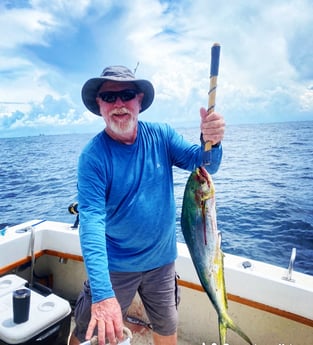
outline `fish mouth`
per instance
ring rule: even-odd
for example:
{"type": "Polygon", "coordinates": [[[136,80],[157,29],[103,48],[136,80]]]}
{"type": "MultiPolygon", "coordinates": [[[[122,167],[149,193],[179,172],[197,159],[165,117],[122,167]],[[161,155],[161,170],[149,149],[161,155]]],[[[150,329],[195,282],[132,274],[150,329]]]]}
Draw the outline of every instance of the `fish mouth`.
{"type": "Polygon", "coordinates": [[[207,185],[210,189],[211,182],[208,176],[208,173],[204,167],[201,166],[196,169],[196,173],[198,181],[201,185],[207,184],[207,185]]]}

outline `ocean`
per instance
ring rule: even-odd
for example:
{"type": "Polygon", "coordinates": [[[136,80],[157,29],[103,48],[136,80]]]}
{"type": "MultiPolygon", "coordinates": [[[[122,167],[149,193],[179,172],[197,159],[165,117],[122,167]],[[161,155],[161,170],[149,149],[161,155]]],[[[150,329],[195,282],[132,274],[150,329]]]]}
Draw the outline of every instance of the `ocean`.
{"type": "MultiPolygon", "coordinates": [[[[228,125],[223,143],[224,154],[222,163],[219,170],[213,177],[216,189],[217,217],[218,227],[222,234],[222,247],[224,252],[262,261],[287,268],[292,249],[296,247],[297,253],[294,270],[313,275],[313,121],[266,124],[228,125]]],[[[94,134],[69,134],[65,135],[7,138],[0,138],[0,229],[33,219],[42,219],[74,223],[76,217],[68,212],[68,206],[76,200],[76,167],[79,154],[83,147],[94,134]]],[[[183,242],[180,226],[180,217],[183,194],[186,181],[190,173],[174,168],[175,195],[177,206],[177,236],[179,241],[183,242]]],[[[198,142],[199,132],[197,128],[183,128],[176,130],[192,142],[198,142]]]]}

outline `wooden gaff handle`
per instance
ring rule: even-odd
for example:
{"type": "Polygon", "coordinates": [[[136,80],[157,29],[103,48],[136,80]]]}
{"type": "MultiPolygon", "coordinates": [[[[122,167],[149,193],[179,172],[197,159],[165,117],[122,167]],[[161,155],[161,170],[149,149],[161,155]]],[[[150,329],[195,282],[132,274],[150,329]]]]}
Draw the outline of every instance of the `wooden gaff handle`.
{"type": "MultiPolygon", "coordinates": [[[[214,111],[215,105],[216,94],[217,84],[217,78],[219,69],[220,49],[220,44],[216,43],[214,43],[211,49],[211,58],[210,79],[210,88],[208,94],[208,114],[209,114],[214,111]]],[[[205,143],[205,151],[209,151],[211,149],[212,143],[209,141],[205,143]]]]}

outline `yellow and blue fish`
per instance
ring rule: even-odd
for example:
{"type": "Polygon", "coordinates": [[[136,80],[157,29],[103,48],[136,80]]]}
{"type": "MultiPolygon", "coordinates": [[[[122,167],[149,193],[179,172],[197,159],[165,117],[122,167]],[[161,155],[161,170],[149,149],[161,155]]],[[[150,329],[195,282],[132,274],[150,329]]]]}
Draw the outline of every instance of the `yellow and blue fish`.
{"type": "Polygon", "coordinates": [[[211,176],[204,167],[199,167],[190,175],[185,188],[183,202],[181,221],[182,231],[194,265],[202,286],[206,292],[214,307],[218,315],[219,329],[219,339],[221,345],[226,343],[227,329],[231,329],[241,336],[246,342],[252,345],[252,343],[248,336],[236,325],[228,314],[227,296],[224,277],[224,268],[223,259],[224,255],[221,249],[221,235],[217,228],[214,184],[211,176]]]}

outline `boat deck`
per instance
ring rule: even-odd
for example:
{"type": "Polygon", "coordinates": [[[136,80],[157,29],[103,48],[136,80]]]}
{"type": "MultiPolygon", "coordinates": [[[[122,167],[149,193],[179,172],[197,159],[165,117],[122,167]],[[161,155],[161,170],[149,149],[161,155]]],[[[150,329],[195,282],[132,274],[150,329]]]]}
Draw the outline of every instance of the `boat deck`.
{"type": "MultiPolygon", "coordinates": [[[[132,333],[133,337],[131,341],[131,345],[153,345],[152,334],[151,330],[148,330],[144,328],[140,329],[138,328],[137,330],[132,333]]],[[[192,344],[190,342],[183,339],[178,338],[178,345],[199,345],[198,344],[192,344]]],[[[71,328],[71,332],[74,329],[75,325],[74,319],[72,318],[71,328]]],[[[204,343],[203,344],[199,344],[200,345],[203,345],[204,343]]]]}

